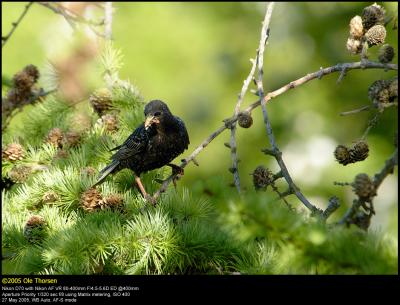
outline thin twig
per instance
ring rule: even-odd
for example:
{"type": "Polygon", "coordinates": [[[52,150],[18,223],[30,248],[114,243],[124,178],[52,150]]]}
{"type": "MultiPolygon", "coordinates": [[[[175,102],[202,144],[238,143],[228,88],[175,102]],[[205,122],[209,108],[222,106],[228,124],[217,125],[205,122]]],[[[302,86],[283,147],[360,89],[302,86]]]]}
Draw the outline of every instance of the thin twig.
{"type": "Polygon", "coordinates": [[[95,26],[99,26],[103,25],[105,21],[103,20],[97,22],[90,20],[88,20],[81,16],[76,14],[73,12],[57,3],[55,4],[50,3],[52,2],[39,2],[37,3],[51,10],[55,13],[60,15],[64,17],[64,18],[70,25],[73,29],[77,29],[75,23],[80,23],[85,24],[89,26],[93,32],[99,36],[104,37],[104,34],[98,32],[94,27],[95,26]]]}
{"type": "Polygon", "coordinates": [[[12,23],[12,28],[8,34],[6,36],[2,37],[2,48],[3,48],[18,26],[22,20],[25,16],[29,9],[33,3],[34,2],[29,2],[25,7],[24,11],[22,13],[18,19],[17,21],[12,23]]]}
{"type": "Polygon", "coordinates": [[[329,202],[328,206],[322,214],[322,218],[326,221],[330,216],[332,214],[340,207],[340,205],[338,197],[334,196],[329,199],[329,202]]]}
{"type": "MultiPolygon", "coordinates": [[[[360,62],[342,63],[323,69],[322,68],[315,72],[306,75],[285,85],[278,89],[267,94],[264,98],[265,102],[267,102],[276,97],[288,91],[306,83],[314,79],[322,78],[323,76],[340,71],[346,66],[347,71],[362,69],[373,69],[396,70],[398,69],[397,64],[384,64],[370,61],[366,61],[362,63],[360,62]]],[[[190,156],[183,160],[180,166],[183,168],[189,163],[213,140],[226,129],[230,128],[231,124],[237,121],[239,115],[235,115],[222,121],[226,122],[204,140],[191,154],[190,156]]],[[[173,174],[166,179],[158,191],[153,195],[154,199],[157,199],[161,193],[165,192],[168,186],[172,181],[175,175],[173,174]]],[[[247,107],[245,110],[249,112],[261,105],[261,100],[258,100],[247,107]]]]}
{"type": "Polygon", "coordinates": [[[373,182],[375,189],[378,189],[381,184],[388,174],[394,173],[393,172],[394,168],[398,163],[398,148],[396,148],[396,149],[392,155],[389,159],[385,161],[385,165],[381,170],[379,173],[375,174],[373,181],[373,182]]]}
{"type": "Polygon", "coordinates": [[[379,120],[379,116],[381,115],[381,111],[378,111],[374,116],[373,118],[368,121],[367,127],[361,138],[362,139],[364,140],[368,134],[371,129],[377,124],[379,120]]]}
{"type": "MultiPolygon", "coordinates": [[[[236,120],[231,126],[231,131],[230,144],[232,163],[232,172],[234,176],[234,183],[236,187],[238,192],[240,193],[240,180],[238,168],[237,148],[236,141],[236,120]]],[[[253,79],[257,64],[258,60],[259,52],[257,49],[256,59],[251,59],[252,65],[250,72],[248,76],[245,80],[242,87],[241,91],[238,97],[238,100],[234,112],[234,116],[237,116],[239,113],[241,104],[250,84],[253,79]]],[[[267,10],[265,16],[262,29],[262,33],[265,32],[269,24],[269,20],[265,23],[266,19],[271,17],[270,13],[268,18],[269,9],[267,10]]],[[[263,36],[261,33],[260,43],[266,44],[266,40],[264,41],[262,40],[268,38],[268,36],[263,36]]]]}
{"type": "Polygon", "coordinates": [[[258,91],[258,95],[262,100],[261,104],[264,120],[266,127],[266,131],[272,148],[273,154],[289,187],[302,203],[309,209],[314,213],[317,212],[322,212],[316,207],[307,200],[305,196],[301,193],[299,189],[295,184],[289,173],[285,164],[282,157],[282,153],[280,152],[275,140],[270,121],[268,117],[266,106],[266,102],[264,97],[263,80],[263,62],[265,42],[267,41],[268,35],[268,27],[274,3],[272,1],[268,7],[261,34],[262,38],[260,41],[259,49],[259,53],[257,57],[258,61],[258,76],[256,80],[258,91]]]}
{"type": "MultiPolygon", "coordinates": [[[[237,147],[236,142],[236,121],[232,124],[231,129],[230,145],[232,162],[232,167],[234,170],[233,174],[234,176],[234,183],[239,193],[240,193],[240,181],[238,169],[237,147]]],[[[243,86],[239,95],[237,103],[234,111],[234,115],[237,116],[240,110],[240,107],[243,100],[245,94],[251,81],[252,81],[256,66],[256,60],[252,60],[252,67],[250,72],[248,76],[245,80],[243,86]]]]}
{"type": "Polygon", "coordinates": [[[366,105],[360,108],[349,111],[343,112],[340,113],[341,116],[345,116],[359,113],[363,111],[369,110],[371,107],[370,105],[366,105]]]}

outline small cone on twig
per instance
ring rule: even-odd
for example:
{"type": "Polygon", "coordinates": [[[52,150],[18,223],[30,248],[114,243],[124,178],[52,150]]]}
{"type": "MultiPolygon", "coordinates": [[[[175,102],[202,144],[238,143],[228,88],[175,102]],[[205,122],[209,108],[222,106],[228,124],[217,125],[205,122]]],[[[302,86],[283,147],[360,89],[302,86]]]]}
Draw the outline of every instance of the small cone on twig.
{"type": "Polygon", "coordinates": [[[100,116],[101,116],[106,112],[112,108],[112,96],[110,91],[106,88],[102,88],[97,90],[89,97],[89,100],[96,113],[100,116]]]}
{"type": "Polygon", "coordinates": [[[64,136],[64,135],[61,129],[59,128],[53,128],[48,134],[45,141],[50,144],[58,148],[61,148],[64,136]]]}
{"type": "Polygon", "coordinates": [[[357,196],[358,195],[361,199],[365,200],[369,200],[374,196],[376,195],[376,191],[372,181],[371,180],[367,174],[363,173],[362,174],[358,174],[355,178],[354,182],[352,183],[353,189],[353,190],[357,196]]]}
{"type": "Polygon", "coordinates": [[[367,30],[377,24],[382,25],[384,24],[385,15],[385,11],[383,7],[375,3],[372,5],[364,8],[362,14],[362,23],[365,30],[367,30]]]}
{"type": "Polygon", "coordinates": [[[97,189],[93,188],[91,188],[83,193],[81,196],[80,200],[80,204],[83,209],[88,212],[92,212],[101,208],[104,203],[103,198],[101,194],[97,189]]]}
{"type": "Polygon", "coordinates": [[[346,43],[346,47],[349,52],[354,55],[361,53],[363,47],[361,41],[355,38],[351,37],[349,37],[346,43]]]}
{"type": "Polygon", "coordinates": [[[350,153],[348,148],[346,146],[342,145],[338,145],[335,150],[334,153],[334,155],[337,161],[341,164],[346,165],[350,163],[351,163],[350,153]]]}
{"type": "Polygon", "coordinates": [[[103,202],[104,202],[103,208],[109,208],[114,211],[123,211],[124,207],[123,201],[123,197],[121,195],[117,194],[112,194],[104,198],[103,202]]]}
{"type": "Polygon", "coordinates": [[[392,80],[378,80],[371,84],[368,90],[368,98],[372,101],[374,106],[378,108],[384,107],[385,105],[393,102],[397,96],[397,79],[392,80]]]}
{"type": "Polygon", "coordinates": [[[379,53],[378,58],[379,62],[384,63],[388,63],[392,61],[395,55],[394,48],[388,44],[384,44],[379,50],[379,53]]]}
{"type": "Polygon", "coordinates": [[[97,171],[96,170],[94,167],[87,166],[89,167],[86,167],[81,170],[81,174],[85,176],[91,176],[95,175],[97,171]]]}
{"type": "Polygon", "coordinates": [[[350,22],[350,32],[349,30],[350,35],[354,38],[359,39],[363,36],[364,32],[364,28],[362,23],[362,19],[361,17],[357,15],[352,18],[350,22]]]}
{"type": "Polygon", "coordinates": [[[253,120],[250,113],[248,112],[240,112],[238,115],[238,123],[240,127],[244,128],[248,128],[252,126],[253,122],[253,120]]]}
{"type": "Polygon", "coordinates": [[[105,127],[106,131],[110,132],[114,132],[118,130],[119,128],[118,124],[118,120],[116,116],[112,114],[105,114],[107,115],[103,115],[99,120],[101,124],[105,127]]]}
{"type": "Polygon", "coordinates": [[[11,169],[8,173],[7,175],[10,180],[15,183],[24,183],[28,179],[30,172],[31,174],[31,169],[30,167],[21,165],[22,166],[16,166],[11,169]]]}
{"type": "Polygon", "coordinates": [[[274,175],[273,174],[269,169],[261,165],[256,168],[252,174],[253,176],[253,184],[256,190],[265,189],[273,182],[274,175]]]}
{"type": "Polygon", "coordinates": [[[365,160],[368,156],[369,149],[367,141],[361,140],[353,144],[353,145],[349,151],[350,153],[350,157],[352,161],[352,162],[356,162],[365,160]]]}
{"type": "Polygon", "coordinates": [[[40,216],[36,215],[29,217],[24,227],[23,233],[26,239],[31,243],[37,243],[41,241],[43,239],[45,231],[46,222],[44,218],[40,216]]]}
{"type": "Polygon", "coordinates": [[[384,26],[379,24],[377,25],[375,25],[368,30],[365,35],[365,38],[368,43],[368,44],[370,47],[376,45],[381,44],[385,42],[386,34],[386,30],[384,26]]]}
{"type": "Polygon", "coordinates": [[[75,131],[70,131],[66,133],[64,139],[64,144],[66,144],[66,146],[73,147],[75,147],[79,145],[81,141],[81,135],[79,132],[75,131]]]}
{"type": "Polygon", "coordinates": [[[59,200],[59,195],[53,191],[48,191],[44,193],[42,197],[42,202],[47,204],[55,202],[58,200],[59,200]]]}
{"type": "Polygon", "coordinates": [[[22,160],[23,159],[25,154],[22,145],[21,145],[17,143],[11,143],[3,150],[2,151],[2,160],[4,160],[14,162],[18,160],[22,160]]]}

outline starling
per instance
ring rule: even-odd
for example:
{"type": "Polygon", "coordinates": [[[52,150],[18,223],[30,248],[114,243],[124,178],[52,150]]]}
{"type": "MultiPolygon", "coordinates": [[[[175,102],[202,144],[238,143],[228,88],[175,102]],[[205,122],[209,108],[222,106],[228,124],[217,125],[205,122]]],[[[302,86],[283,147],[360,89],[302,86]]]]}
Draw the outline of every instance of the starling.
{"type": "Polygon", "coordinates": [[[159,100],[153,100],[145,105],[144,112],[146,118],[144,122],[139,125],[123,144],[112,149],[111,151],[118,150],[111,158],[111,163],[106,167],[100,171],[97,182],[93,185],[95,186],[102,183],[109,174],[117,172],[125,168],[131,169],[135,175],[135,180],[143,196],[147,199],[150,199],[141,182],[140,177],[141,174],[167,165],[172,167],[173,171],[182,173],[183,169],[176,165],[169,163],[189,147],[189,137],[184,122],[178,117],[173,115],[166,104],[159,100]]]}

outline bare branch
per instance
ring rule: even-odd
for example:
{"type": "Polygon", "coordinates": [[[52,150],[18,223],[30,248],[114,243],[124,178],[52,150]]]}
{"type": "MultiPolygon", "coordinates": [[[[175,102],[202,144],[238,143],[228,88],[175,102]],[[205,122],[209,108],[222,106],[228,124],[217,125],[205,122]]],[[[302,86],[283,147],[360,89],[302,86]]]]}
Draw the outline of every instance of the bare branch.
{"type": "Polygon", "coordinates": [[[329,199],[329,202],[328,206],[322,214],[322,218],[325,220],[327,220],[330,216],[332,214],[340,207],[340,205],[338,197],[334,196],[329,199]]]}
{"type": "MultiPolygon", "coordinates": [[[[344,65],[348,71],[362,69],[373,69],[396,70],[398,69],[397,64],[385,64],[369,61],[367,61],[362,64],[361,62],[341,63],[334,66],[328,67],[306,75],[296,80],[289,83],[278,89],[267,94],[263,99],[266,102],[288,91],[306,83],[311,80],[343,70],[344,65]]],[[[239,115],[235,115],[224,120],[225,123],[215,131],[208,137],[193,151],[191,155],[182,162],[180,166],[183,168],[189,163],[213,140],[233,123],[237,121],[239,115]]],[[[154,195],[155,199],[159,197],[161,193],[165,191],[175,175],[172,175],[166,179],[159,190],[154,195]]],[[[245,110],[250,112],[261,104],[261,100],[258,100],[247,107],[245,110]]]]}
{"type": "Polygon", "coordinates": [[[355,114],[359,113],[363,111],[369,110],[371,107],[370,105],[366,105],[360,108],[345,112],[341,112],[340,115],[343,116],[355,114]]]}
{"type": "Polygon", "coordinates": [[[375,174],[373,181],[373,183],[375,187],[375,189],[378,189],[381,184],[388,174],[389,174],[393,173],[394,169],[394,168],[398,163],[398,148],[396,148],[396,149],[392,155],[389,159],[385,161],[385,165],[381,170],[379,173],[375,174]]]}
{"type": "MultiPolygon", "coordinates": [[[[260,45],[258,49],[257,48],[256,60],[251,59],[252,67],[248,76],[245,80],[242,88],[238,98],[234,113],[234,117],[238,115],[240,111],[240,107],[244,97],[248,89],[250,83],[253,79],[256,68],[258,61],[260,46],[264,46],[269,36],[265,34],[269,25],[269,21],[271,17],[273,6],[273,2],[268,5],[265,16],[261,32],[260,45]]],[[[237,151],[236,140],[236,120],[231,126],[231,131],[230,144],[232,163],[232,172],[234,176],[234,183],[239,193],[240,193],[240,181],[238,167],[237,151]]]]}
{"type": "MultiPolygon", "coordinates": [[[[37,3],[49,9],[55,13],[60,15],[64,17],[64,18],[70,25],[75,31],[76,27],[76,23],[80,23],[88,25],[93,32],[97,35],[101,37],[105,38],[105,35],[96,30],[94,27],[103,25],[106,21],[102,20],[98,22],[90,20],[88,20],[81,16],[64,7],[58,3],[46,2],[39,2],[37,3]]],[[[107,4],[106,7],[107,9],[107,4]]]]}
{"type": "Polygon", "coordinates": [[[12,35],[13,33],[16,29],[22,20],[25,16],[29,9],[33,3],[34,2],[29,2],[25,7],[24,11],[22,13],[18,19],[17,21],[12,23],[12,28],[8,34],[6,36],[2,37],[2,48],[3,48],[12,35]]]}

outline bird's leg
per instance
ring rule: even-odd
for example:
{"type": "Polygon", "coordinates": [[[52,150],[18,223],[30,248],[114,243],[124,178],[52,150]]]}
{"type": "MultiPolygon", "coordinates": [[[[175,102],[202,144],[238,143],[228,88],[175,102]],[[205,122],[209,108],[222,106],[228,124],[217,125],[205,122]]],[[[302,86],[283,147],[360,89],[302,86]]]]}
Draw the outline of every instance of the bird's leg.
{"type": "MultiPolygon", "coordinates": [[[[184,173],[184,169],[181,167],[177,165],[170,163],[166,164],[166,165],[171,167],[172,169],[172,175],[174,176],[172,181],[174,185],[175,189],[176,187],[176,181],[180,179],[180,178],[184,173]]],[[[158,179],[153,179],[158,183],[162,184],[167,180],[158,179]]]]}
{"type": "Polygon", "coordinates": [[[146,192],[144,187],[139,176],[135,176],[135,181],[141,192],[146,201],[150,202],[151,204],[155,205],[155,202],[153,198],[146,192]]]}
{"type": "Polygon", "coordinates": [[[176,190],[176,181],[179,180],[182,175],[184,175],[184,169],[181,167],[177,165],[170,163],[168,163],[167,166],[170,166],[172,169],[172,174],[174,175],[173,179],[173,183],[176,190]]]}

